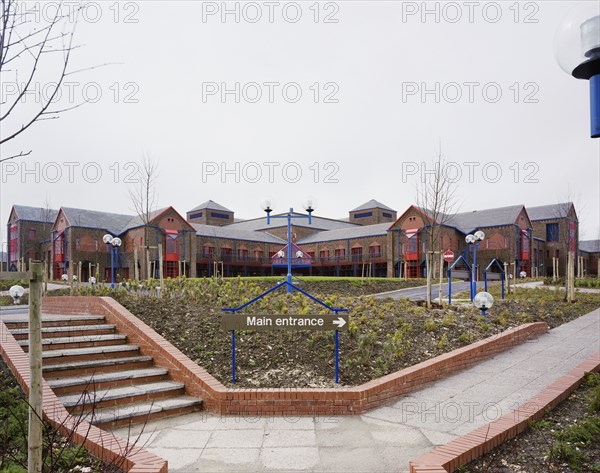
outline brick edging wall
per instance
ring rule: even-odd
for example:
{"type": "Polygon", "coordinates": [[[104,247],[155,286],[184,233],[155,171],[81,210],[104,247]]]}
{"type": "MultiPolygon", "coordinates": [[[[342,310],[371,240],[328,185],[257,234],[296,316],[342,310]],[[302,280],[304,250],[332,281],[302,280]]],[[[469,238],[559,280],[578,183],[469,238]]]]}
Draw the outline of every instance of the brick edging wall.
{"type": "MultiPolygon", "coordinates": [[[[117,465],[122,470],[129,473],[168,473],[168,464],[166,460],[151,453],[93,425],[81,419],[71,416],[44,379],[42,383],[43,395],[43,411],[45,419],[65,437],[71,437],[74,442],[85,447],[90,453],[103,461],[117,465]]],[[[6,362],[26,395],[29,395],[30,377],[29,358],[2,321],[0,321],[0,354],[6,362]]]]}
{"type": "Polygon", "coordinates": [[[552,409],[572,394],[581,383],[586,372],[600,372],[600,352],[596,352],[572,370],[516,409],[500,418],[442,446],[436,448],[410,462],[410,473],[450,473],[485,454],[501,444],[523,432],[531,423],[540,420],[545,414],[547,410],[552,409]]]}
{"type": "Polygon", "coordinates": [[[172,378],[185,384],[187,393],[203,399],[205,410],[216,413],[235,415],[350,415],[359,414],[388,402],[393,398],[416,390],[424,385],[471,366],[480,361],[547,332],[549,327],[543,322],[525,324],[464,347],[355,387],[318,389],[287,388],[283,389],[239,389],[227,388],[203,368],[192,361],[166,340],[112,298],[108,297],[77,296],[73,297],[46,297],[43,301],[44,313],[65,314],[75,314],[90,313],[104,315],[109,323],[115,324],[119,330],[125,332],[131,342],[140,346],[142,353],[153,356],[157,365],[168,369],[172,378]]]}

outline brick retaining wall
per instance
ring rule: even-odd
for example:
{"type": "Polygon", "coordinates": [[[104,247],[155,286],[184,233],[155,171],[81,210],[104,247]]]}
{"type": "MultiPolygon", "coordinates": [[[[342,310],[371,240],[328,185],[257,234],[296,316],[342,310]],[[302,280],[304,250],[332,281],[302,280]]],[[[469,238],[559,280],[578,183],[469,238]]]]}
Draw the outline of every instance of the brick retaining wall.
{"type": "Polygon", "coordinates": [[[208,412],[235,415],[355,415],[384,404],[396,397],[416,390],[427,384],[475,364],[480,361],[547,332],[549,326],[542,322],[526,324],[399,371],[355,387],[345,388],[309,389],[294,388],[276,389],[247,389],[227,388],[204,369],[193,362],[161,336],[110,297],[78,297],[48,297],[43,300],[43,313],[62,314],[82,314],[87,313],[104,315],[109,323],[116,325],[118,330],[126,333],[131,343],[139,345],[143,354],[153,356],[157,366],[168,368],[172,379],[186,384],[186,393],[203,399],[205,408],[208,412]]]}

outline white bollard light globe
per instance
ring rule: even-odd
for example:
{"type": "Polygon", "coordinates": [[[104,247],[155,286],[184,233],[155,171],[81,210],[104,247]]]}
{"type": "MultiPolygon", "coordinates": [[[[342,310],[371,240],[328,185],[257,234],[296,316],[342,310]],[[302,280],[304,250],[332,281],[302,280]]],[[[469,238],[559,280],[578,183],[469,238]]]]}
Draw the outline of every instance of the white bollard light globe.
{"type": "Polygon", "coordinates": [[[63,281],[68,281],[68,274],[64,273],[66,274],[62,274],[61,279],[63,281]]]}
{"type": "Polygon", "coordinates": [[[121,246],[122,242],[122,240],[120,238],[116,237],[112,240],[111,244],[116,247],[117,247],[121,246]]]}
{"type": "Polygon", "coordinates": [[[310,196],[308,197],[307,197],[303,203],[303,209],[309,213],[310,213],[314,211],[316,207],[316,200],[314,197],[310,196]]]}
{"type": "Polygon", "coordinates": [[[274,200],[270,198],[266,198],[261,201],[261,208],[266,212],[270,212],[274,209],[275,204],[274,200]]]}
{"type": "Polygon", "coordinates": [[[112,243],[113,239],[112,235],[108,234],[105,234],[103,237],[103,241],[105,244],[109,244],[112,243]]]}
{"type": "Polygon", "coordinates": [[[19,285],[13,285],[15,286],[11,286],[9,290],[9,294],[13,299],[14,304],[18,304],[25,291],[23,287],[19,285]]]}
{"type": "Polygon", "coordinates": [[[465,240],[467,244],[471,244],[475,242],[476,240],[475,236],[471,234],[470,234],[465,237],[465,240]]]}
{"type": "Polygon", "coordinates": [[[90,284],[95,285],[96,283],[96,278],[94,277],[90,277],[89,280],[90,284]]]}
{"type": "Polygon", "coordinates": [[[572,75],[575,68],[584,62],[590,59],[592,55],[600,53],[600,7],[596,1],[581,2],[571,9],[559,26],[554,39],[554,51],[555,57],[559,65],[567,74],[572,75]]]}
{"type": "Polygon", "coordinates": [[[473,305],[480,310],[484,311],[488,310],[493,306],[494,300],[493,296],[489,293],[484,291],[476,294],[473,300],[473,305]]]}
{"type": "Polygon", "coordinates": [[[480,231],[475,232],[474,236],[476,240],[483,241],[485,238],[485,234],[483,231],[479,230],[480,231]]]}

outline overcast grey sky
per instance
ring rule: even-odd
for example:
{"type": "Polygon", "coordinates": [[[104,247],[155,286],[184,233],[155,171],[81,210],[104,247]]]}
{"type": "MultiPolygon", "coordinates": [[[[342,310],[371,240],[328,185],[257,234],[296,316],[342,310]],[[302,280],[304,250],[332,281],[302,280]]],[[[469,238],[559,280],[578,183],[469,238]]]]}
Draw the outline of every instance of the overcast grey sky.
{"type": "MultiPolygon", "coordinates": [[[[402,212],[415,200],[415,185],[424,166],[430,167],[440,140],[458,187],[462,211],[518,204],[533,206],[558,202],[570,192],[582,208],[580,212],[582,238],[598,238],[600,206],[599,169],[600,141],[589,139],[589,83],[571,78],[558,67],[552,51],[556,29],[575,2],[427,2],[428,13],[423,16],[423,2],[374,1],[226,3],[230,13],[223,17],[223,2],[93,2],[77,26],[73,70],[106,63],[112,64],[71,76],[60,103],[90,101],[56,119],[40,123],[2,148],[2,156],[32,148],[32,155],[3,166],[0,194],[0,221],[6,222],[12,203],[41,206],[48,195],[53,207],[68,206],[133,214],[125,179],[145,152],[159,162],[159,206],[173,205],[182,213],[211,198],[236,212],[236,218],[260,216],[260,199],[274,197],[277,211],[300,206],[305,195],[315,196],[318,215],[344,218],[348,211],[372,197],[402,212]]],[[[54,77],[48,73],[40,79],[40,88],[54,77]]]]}

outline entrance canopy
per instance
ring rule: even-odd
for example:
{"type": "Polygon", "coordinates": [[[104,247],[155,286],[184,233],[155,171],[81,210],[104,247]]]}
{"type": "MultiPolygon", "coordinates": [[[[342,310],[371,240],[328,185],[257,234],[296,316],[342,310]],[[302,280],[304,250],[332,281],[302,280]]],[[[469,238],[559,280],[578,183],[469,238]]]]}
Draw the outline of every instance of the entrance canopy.
{"type": "MultiPolygon", "coordinates": [[[[293,268],[304,268],[311,267],[312,263],[312,258],[296,244],[292,243],[291,248],[291,264],[293,268]]],[[[277,268],[287,267],[288,263],[288,245],[286,245],[271,257],[272,263],[272,267],[277,268]]]]}

